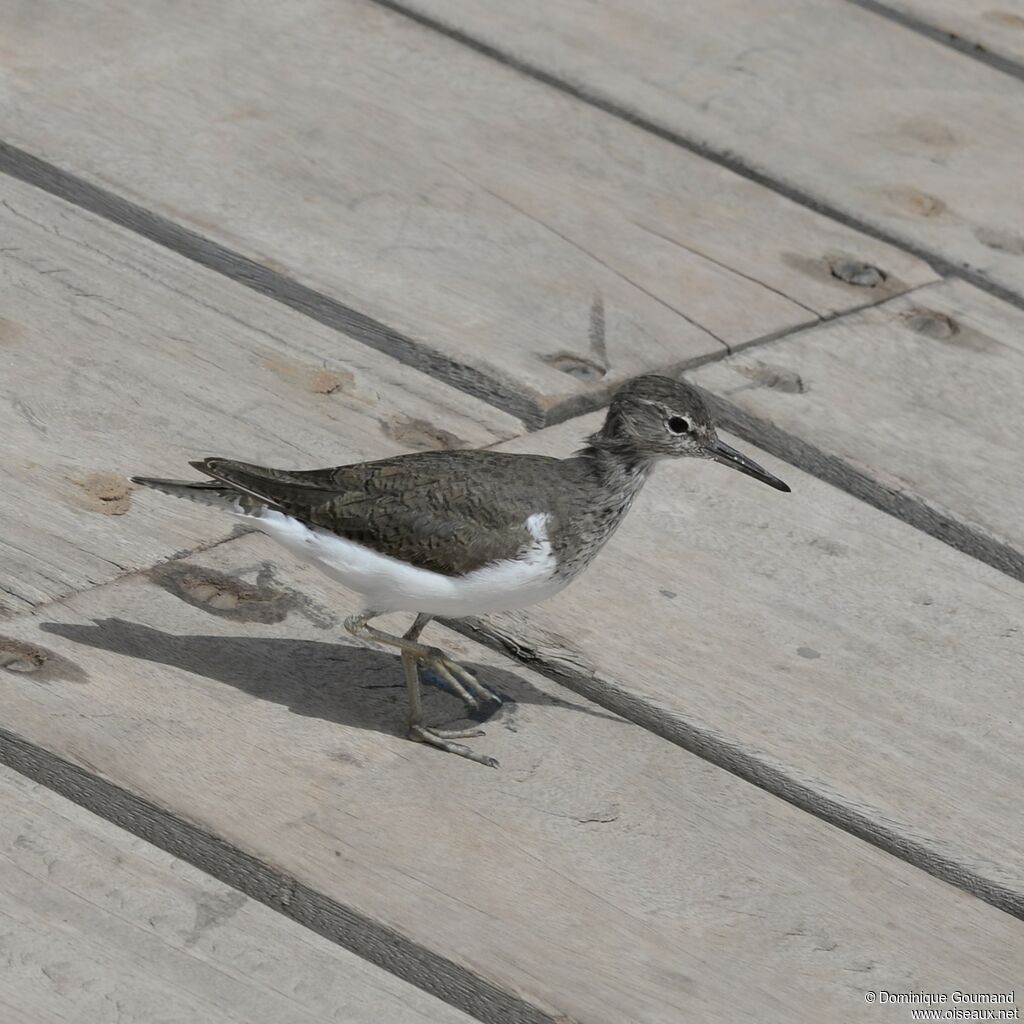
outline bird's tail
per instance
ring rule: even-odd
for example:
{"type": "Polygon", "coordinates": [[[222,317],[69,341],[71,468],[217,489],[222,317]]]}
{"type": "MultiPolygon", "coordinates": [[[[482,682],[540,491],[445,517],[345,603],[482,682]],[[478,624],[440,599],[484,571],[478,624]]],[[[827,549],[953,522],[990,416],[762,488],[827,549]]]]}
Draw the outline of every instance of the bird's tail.
{"type": "Polygon", "coordinates": [[[213,480],[199,481],[189,481],[142,477],[131,477],[132,482],[161,492],[176,497],[243,515],[257,515],[267,507],[267,502],[240,491],[220,481],[213,480]]]}

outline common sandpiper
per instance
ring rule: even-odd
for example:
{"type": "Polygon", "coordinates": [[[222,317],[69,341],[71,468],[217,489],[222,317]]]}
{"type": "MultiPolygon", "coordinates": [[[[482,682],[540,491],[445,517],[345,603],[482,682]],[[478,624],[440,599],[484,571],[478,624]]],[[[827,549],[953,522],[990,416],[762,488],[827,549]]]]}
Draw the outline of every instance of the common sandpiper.
{"type": "Polygon", "coordinates": [[[685,457],[719,462],[783,492],[790,487],[719,438],[702,396],[684,381],[648,374],[629,381],[613,395],[603,426],[573,455],[565,459],[482,450],[430,451],[323,469],[286,471],[215,457],[190,464],[210,479],[189,481],[136,477],[134,481],[163,492],[221,508],[247,521],[363,598],[363,610],[344,621],[353,636],[397,647],[401,651],[409,702],[408,737],[483,764],[497,766],[494,760],[456,741],[483,733],[478,729],[434,730],[423,722],[419,668],[431,668],[471,709],[498,698],[442,649],[419,642],[422,630],[435,615],[455,618],[526,607],[558,593],[584,571],[620,524],[658,460],[685,457]],[[369,625],[373,618],[396,610],[416,613],[410,629],[399,637],[369,625]]]}

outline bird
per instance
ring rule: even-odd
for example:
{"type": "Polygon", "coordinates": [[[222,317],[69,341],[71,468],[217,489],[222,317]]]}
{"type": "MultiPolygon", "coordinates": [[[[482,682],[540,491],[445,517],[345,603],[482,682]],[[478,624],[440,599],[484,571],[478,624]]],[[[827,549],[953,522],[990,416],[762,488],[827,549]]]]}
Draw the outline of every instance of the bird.
{"type": "Polygon", "coordinates": [[[247,522],[362,598],[363,609],[344,620],[345,629],[355,638],[392,646],[400,650],[409,702],[407,737],[493,768],[499,762],[457,741],[484,734],[478,729],[435,729],[425,723],[420,692],[420,668],[434,671],[471,709],[502,700],[446,652],[419,639],[424,628],[436,616],[456,618],[522,608],[548,599],[576,580],[610,539],[658,463],[670,459],[712,460],[786,493],[789,486],[720,438],[702,393],[683,380],[650,373],[627,381],[613,393],[601,429],[585,438],[581,448],[566,458],[478,449],[422,451],[368,462],[305,470],[276,469],[214,456],[189,463],[206,478],[198,481],[133,476],[133,482],[173,496],[220,508],[247,522]],[[413,612],[415,621],[403,635],[390,634],[371,625],[373,619],[390,612],[413,612]]]}

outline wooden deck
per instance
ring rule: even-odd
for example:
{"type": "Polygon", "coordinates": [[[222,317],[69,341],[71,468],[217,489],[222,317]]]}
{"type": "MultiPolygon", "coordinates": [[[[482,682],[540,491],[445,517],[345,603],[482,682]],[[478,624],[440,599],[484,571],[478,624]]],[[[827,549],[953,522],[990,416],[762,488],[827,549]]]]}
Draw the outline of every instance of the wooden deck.
{"type": "MultiPolygon", "coordinates": [[[[1024,527],[1024,340],[1024,3],[938,0],[519,0],[284,0],[280,4],[9,0],[0,37],[0,684],[0,1019],[21,1024],[195,1023],[680,1024],[912,1021],[912,1009],[878,993],[1012,993],[1016,1003],[946,1003],[967,1010],[1024,1005],[1024,527]],[[224,518],[132,487],[131,472],[178,474],[188,459],[216,453],[295,466],[355,461],[418,449],[479,446],[566,455],[595,425],[614,386],[649,370],[683,374],[705,391],[741,444],[794,487],[785,498],[711,465],[662,467],[593,569],[555,600],[526,611],[430,628],[507,699],[477,744],[502,762],[497,773],[402,739],[404,689],[397,658],[350,642],[339,625],[356,599],[224,518]]],[[[432,722],[462,714],[452,697],[430,690],[432,722]]]]}

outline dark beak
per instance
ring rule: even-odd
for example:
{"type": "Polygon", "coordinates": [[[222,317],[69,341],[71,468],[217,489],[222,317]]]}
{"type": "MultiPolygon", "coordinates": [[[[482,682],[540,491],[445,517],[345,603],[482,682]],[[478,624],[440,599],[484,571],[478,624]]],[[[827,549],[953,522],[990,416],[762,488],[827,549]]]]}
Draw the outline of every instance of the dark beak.
{"type": "Polygon", "coordinates": [[[769,473],[754,461],[720,440],[716,438],[706,448],[711,458],[720,463],[735,469],[776,489],[785,492],[790,492],[790,487],[781,480],[769,473]]]}

